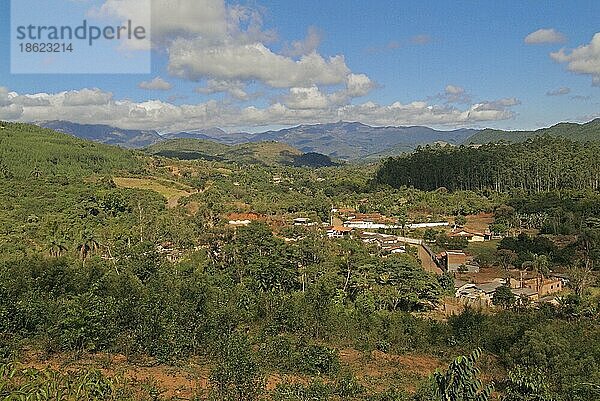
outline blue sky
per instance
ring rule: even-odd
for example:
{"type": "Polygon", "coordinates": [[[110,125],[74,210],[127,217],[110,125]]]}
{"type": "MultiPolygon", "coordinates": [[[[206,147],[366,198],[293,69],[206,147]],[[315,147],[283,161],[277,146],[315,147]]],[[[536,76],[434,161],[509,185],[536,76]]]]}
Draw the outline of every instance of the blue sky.
{"type": "Polygon", "coordinates": [[[461,127],[494,127],[508,129],[529,129],[552,125],[560,121],[584,121],[600,116],[600,46],[599,1],[411,1],[358,1],[306,0],[301,2],[260,0],[233,2],[216,0],[59,0],[40,2],[57,21],[81,18],[94,7],[101,7],[106,17],[116,21],[137,17],[127,4],[142,1],[152,2],[152,74],[10,74],[10,0],[0,1],[0,118],[27,121],[50,119],[64,119],[86,123],[106,123],[125,128],[139,128],[171,131],[218,126],[234,131],[343,120],[356,120],[375,125],[425,125],[446,129],[461,127]]]}

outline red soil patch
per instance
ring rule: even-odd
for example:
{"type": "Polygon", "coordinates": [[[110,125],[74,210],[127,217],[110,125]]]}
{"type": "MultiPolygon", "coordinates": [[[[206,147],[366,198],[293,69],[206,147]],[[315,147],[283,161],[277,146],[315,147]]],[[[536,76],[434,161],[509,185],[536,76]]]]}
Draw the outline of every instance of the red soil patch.
{"type": "Polygon", "coordinates": [[[442,366],[441,361],[437,358],[427,355],[399,355],[389,354],[379,351],[372,351],[369,355],[353,349],[345,349],[340,351],[340,357],[342,364],[348,366],[359,381],[366,387],[372,390],[380,392],[390,388],[390,377],[399,375],[409,378],[412,382],[404,383],[404,388],[410,391],[414,391],[416,386],[416,382],[434,372],[437,368],[442,366]],[[411,377],[416,380],[411,380],[411,377]]]}
{"type": "Polygon", "coordinates": [[[467,215],[467,223],[465,229],[469,230],[483,233],[487,229],[488,229],[490,224],[494,223],[494,218],[492,213],[481,213],[477,215],[467,215]]]}

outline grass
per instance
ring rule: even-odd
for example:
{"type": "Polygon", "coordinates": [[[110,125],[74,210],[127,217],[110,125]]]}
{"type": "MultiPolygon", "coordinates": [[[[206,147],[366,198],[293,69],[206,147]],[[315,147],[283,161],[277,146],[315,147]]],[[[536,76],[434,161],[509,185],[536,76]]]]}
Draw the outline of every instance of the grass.
{"type": "Polygon", "coordinates": [[[163,179],[149,178],[136,178],[116,177],[112,179],[118,187],[123,188],[150,190],[160,194],[167,199],[168,205],[170,208],[177,206],[178,200],[184,197],[188,197],[198,192],[196,190],[190,187],[186,187],[179,183],[163,179]]]}

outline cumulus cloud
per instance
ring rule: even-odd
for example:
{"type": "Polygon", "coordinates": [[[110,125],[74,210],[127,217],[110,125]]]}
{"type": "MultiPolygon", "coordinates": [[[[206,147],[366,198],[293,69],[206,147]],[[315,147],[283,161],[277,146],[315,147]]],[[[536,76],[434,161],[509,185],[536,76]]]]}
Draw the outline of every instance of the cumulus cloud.
{"type": "Polygon", "coordinates": [[[233,81],[219,80],[209,79],[206,84],[206,86],[196,88],[195,91],[198,93],[202,94],[227,93],[234,98],[238,100],[248,100],[251,96],[246,92],[245,87],[246,85],[241,81],[233,81]]]}
{"type": "Polygon", "coordinates": [[[306,38],[301,41],[294,41],[289,47],[284,50],[283,54],[288,56],[295,57],[309,54],[317,50],[321,42],[322,38],[322,33],[315,27],[312,26],[308,28],[308,32],[306,38]]]}
{"type": "Polygon", "coordinates": [[[444,94],[442,97],[449,103],[461,103],[465,104],[471,102],[471,97],[466,91],[463,87],[451,84],[446,86],[444,94]]]}
{"type": "Polygon", "coordinates": [[[275,88],[284,88],[301,86],[306,87],[319,84],[326,85],[342,84],[350,71],[343,56],[335,56],[327,59],[314,52],[295,60],[275,53],[261,43],[238,45],[234,44],[215,47],[205,47],[203,39],[195,40],[177,39],[170,48],[169,72],[173,75],[186,79],[197,80],[206,77],[214,79],[235,80],[257,80],[275,88]]]}
{"type": "Polygon", "coordinates": [[[406,103],[396,102],[384,106],[370,101],[358,104],[339,103],[337,96],[347,88],[328,94],[313,86],[304,88],[291,88],[283,99],[265,107],[239,107],[226,102],[211,100],[202,103],[177,105],[157,100],[141,102],[114,99],[111,93],[90,89],[49,94],[20,94],[0,88],[0,117],[6,120],[33,121],[54,120],[58,119],[90,124],[107,124],[123,128],[138,129],[156,129],[160,131],[169,131],[213,127],[235,128],[253,126],[259,127],[271,125],[292,125],[304,123],[331,122],[341,120],[361,121],[372,125],[441,125],[454,126],[509,119],[516,115],[510,108],[520,103],[516,98],[510,98],[481,102],[460,109],[448,104],[440,105],[422,101],[406,103]],[[43,99],[36,102],[22,102],[26,99],[43,99]]]}
{"type": "MultiPolygon", "coordinates": [[[[276,51],[269,45],[278,38],[275,32],[264,27],[262,9],[255,7],[228,4],[223,0],[178,0],[175,7],[172,0],[105,0],[101,6],[92,10],[95,15],[116,18],[125,20],[135,17],[141,2],[152,1],[152,39],[155,50],[164,52],[168,57],[168,72],[173,76],[192,81],[208,80],[233,82],[238,81],[254,81],[272,88],[288,88],[337,85],[344,84],[352,72],[347,65],[343,55],[323,56],[317,51],[322,35],[316,27],[309,27],[306,38],[292,42],[281,51],[276,51]]],[[[236,97],[244,98],[243,94],[236,90],[236,97]]]]}
{"type": "Polygon", "coordinates": [[[600,32],[595,34],[589,44],[583,45],[571,50],[563,49],[550,54],[551,58],[560,63],[566,63],[568,70],[578,74],[590,75],[592,78],[592,84],[596,86],[600,86],[600,32]]]}
{"type": "Polygon", "coordinates": [[[9,93],[8,89],[4,87],[0,87],[0,107],[5,106],[7,106],[11,104],[11,102],[9,98],[9,93]]]}
{"type": "Polygon", "coordinates": [[[348,74],[346,81],[346,89],[344,93],[349,97],[353,98],[357,97],[361,97],[366,95],[372,90],[376,87],[376,83],[373,82],[367,75],[363,74],[348,74]]]}
{"type": "Polygon", "coordinates": [[[172,85],[171,84],[160,77],[155,77],[155,78],[149,81],[143,81],[138,84],[138,87],[142,89],[151,90],[159,90],[166,91],[172,89],[172,85]]]}
{"type": "Polygon", "coordinates": [[[315,86],[307,88],[298,87],[290,88],[289,93],[284,100],[286,107],[297,110],[312,109],[325,109],[331,106],[332,98],[323,93],[315,86]]]}
{"type": "Polygon", "coordinates": [[[547,97],[548,96],[560,96],[569,94],[571,91],[572,90],[568,87],[561,87],[556,89],[546,92],[547,97]]]}
{"type": "Polygon", "coordinates": [[[343,88],[331,93],[324,93],[315,85],[308,87],[294,87],[289,89],[289,93],[282,99],[284,105],[293,109],[324,109],[344,105],[348,103],[353,99],[367,95],[376,85],[369,77],[364,74],[349,74],[343,88]]]}
{"type": "Polygon", "coordinates": [[[97,88],[91,89],[86,88],[79,91],[72,91],[64,92],[61,94],[63,106],[99,106],[108,104],[112,98],[112,93],[103,91],[97,88]]]}
{"type": "Polygon", "coordinates": [[[538,44],[561,43],[565,43],[567,39],[565,35],[557,30],[552,28],[553,29],[540,29],[527,35],[523,41],[527,44],[538,44]]]}
{"type": "Polygon", "coordinates": [[[117,18],[123,21],[130,20],[134,21],[151,19],[152,40],[155,46],[163,45],[171,39],[182,36],[190,37],[200,35],[208,40],[217,40],[226,35],[228,27],[227,22],[227,9],[223,0],[177,0],[176,4],[171,0],[105,0],[101,6],[92,8],[88,13],[91,17],[102,18],[117,18]]]}
{"type": "Polygon", "coordinates": [[[13,103],[11,98],[12,94],[4,87],[0,87],[0,120],[15,120],[21,118],[23,111],[23,106],[13,103]]]}

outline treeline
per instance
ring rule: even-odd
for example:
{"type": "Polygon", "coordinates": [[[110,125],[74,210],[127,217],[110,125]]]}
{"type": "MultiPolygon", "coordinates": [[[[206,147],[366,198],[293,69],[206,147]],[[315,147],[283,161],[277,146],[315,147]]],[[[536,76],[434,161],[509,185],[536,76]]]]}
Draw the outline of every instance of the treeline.
{"type": "Polygon", "coordinates": [[[567,139],[543,136],[517,144],[492,144],[479,147],[470,147],[428,146],[420,148],[410,155],[390,158],[383,162],[376,175],[375,182],[379,184],[386,184],[396,188],[405,187],[412,187],[423,190],[435,190],[441,188],[452,190],[492,190],[500,192],[518,189],[534,192],[568,189],[600,189],[600,159],[597,155],[600,151],[600,144],[574,142],[567,139]]]}

